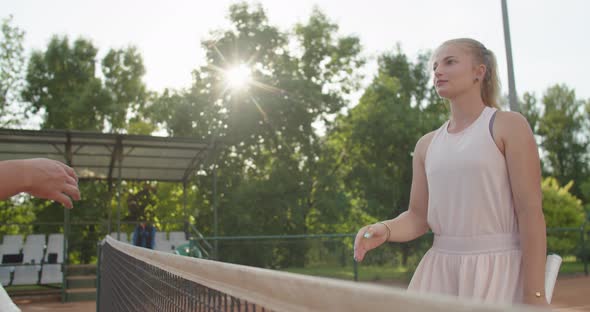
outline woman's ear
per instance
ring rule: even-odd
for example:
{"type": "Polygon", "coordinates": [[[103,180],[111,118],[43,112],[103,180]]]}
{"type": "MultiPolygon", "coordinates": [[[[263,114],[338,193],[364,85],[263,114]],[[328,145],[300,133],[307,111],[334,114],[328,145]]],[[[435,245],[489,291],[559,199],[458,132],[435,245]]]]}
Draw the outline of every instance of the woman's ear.
{"type": "Polygon", "coordinates": [[[484,81],[485,76],[487,71],[487,69],[486,65],[482,64],[481,64],[476,67],[476,80],[480,81],[484,81]]]}

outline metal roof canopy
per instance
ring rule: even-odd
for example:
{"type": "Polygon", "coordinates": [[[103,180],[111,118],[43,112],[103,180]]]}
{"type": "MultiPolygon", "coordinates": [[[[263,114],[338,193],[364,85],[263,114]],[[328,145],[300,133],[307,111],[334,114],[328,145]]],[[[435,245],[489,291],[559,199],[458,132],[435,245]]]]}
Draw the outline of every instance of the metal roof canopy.
{"type": "Polygon", "coordinates": [[[115,134],[62,130],[22,130],[0,129],[0,160],[33,158],[43,157],[64,162],[74,168],[80,179],[91,180],[107,180],[111,182],[116,179],[135,181],[153,181],[186,182],[196,169],[207,157],[215,147],[195,139],[185,138],[161,137],[138,135],[115,134]]]}
{"type": "MultiPolygon", "coordinates": [[[[198,140],[187,138],[102,133],[65,130],[20,130],[0,128],[0,160],[38,158],[42,157],[56,160],[66,163],[75,170],[81,180],[107,180],[110,190],[115,182],[117,186],[117,239],[120,239],[121,205],[121,180],[134,181],[158,181],[179,182],[183,183],[183,212],[185,224],[188,225],[186,189],[190,177],[200,165],[214,157],[216,147],[215,136],[209,144],[198,140]]],[[[68,264],[68,240],[70,221],[70,209],[64,209],[64,264],[68,264]]],[[[216,165],[213,171],[213,189],[215,220],[215,236],[217,236],[216,165]]],[[[108,211],[108,233],[110,233],[112,220],[111,209],[108,211]]]]}

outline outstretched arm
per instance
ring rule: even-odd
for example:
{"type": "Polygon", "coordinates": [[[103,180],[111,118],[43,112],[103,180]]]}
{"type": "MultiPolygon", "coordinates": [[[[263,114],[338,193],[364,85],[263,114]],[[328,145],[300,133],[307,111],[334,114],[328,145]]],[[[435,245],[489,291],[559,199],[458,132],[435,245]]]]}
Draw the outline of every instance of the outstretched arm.
{"type": "Polygon", "coordinates": [[[435,132],[431,132],[420,139],[416,145],[413,157],[413,174],[411,187],[409,208],[394,219],[383,221],[384,224],[380,223],[366,226],[360,229],[356,235],[354,249],[354,258],[358,261],[363,261],[366,252],[379,246],[388,240],[394,242],[406,242],[418,238],[427,232],[429,228],[427,221],[428,199],[428,187],[425,169],[425,157],[426,153],[435,132]],[[364,236],[368,233],[368,237],[364,236]]]}
{"type": "Polygon", "coordinates": [[[427,223],[428,198],[429,194],[425,166],[425,162],[426,152],[435,132],[431,132],[420,139],[415,148],[413,159],[413,172],[409,206],[407,211],[403,212],[396,219],[384,221],[392,230],[389,241],[396,242],[405,242],[413,240],[423,235],[428,231],[429,227],[427,223]]]}
{"type": "Polygon", "coordinates": [[[36,197],[48,199],[59,202],[69,209],[73,207],[71,199],[80,200],[80,193],[78,187],[78,179],[76,174],[72,168],[60,162],[48,159],[39,158],[37,159],[14,160],[0,161],[0,199],[7,199],[19,193],[24,192],[28,193],[36,197]]]}

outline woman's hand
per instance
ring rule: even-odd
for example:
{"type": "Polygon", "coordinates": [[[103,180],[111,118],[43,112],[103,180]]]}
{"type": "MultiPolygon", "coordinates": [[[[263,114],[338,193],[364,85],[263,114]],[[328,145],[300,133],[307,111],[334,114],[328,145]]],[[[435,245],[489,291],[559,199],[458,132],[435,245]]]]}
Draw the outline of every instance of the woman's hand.
{"type": "Polygon", "coordinates": [[[384,224],[380,223],[376,223],[371,225],[366,226],[360,229],[356,236],[354,244],[354,259],[359,262],[363,260],[367,252],[383,244],[387,240],[388,234],[388,228],[384,224]]]}

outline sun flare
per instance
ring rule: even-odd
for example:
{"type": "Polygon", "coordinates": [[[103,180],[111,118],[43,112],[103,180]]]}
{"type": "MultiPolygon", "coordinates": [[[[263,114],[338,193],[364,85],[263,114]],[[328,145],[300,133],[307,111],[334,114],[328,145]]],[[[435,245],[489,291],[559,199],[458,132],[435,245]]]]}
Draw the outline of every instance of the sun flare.
{"type": "Polygon", "coordinates": [[[250,82],[251,76],[251,72],[249,68],[244,64],[240,64],[226,71],[225,76],[227,82],[230,88],[234,90],[238,90],[244,88],[250,82]]]}

